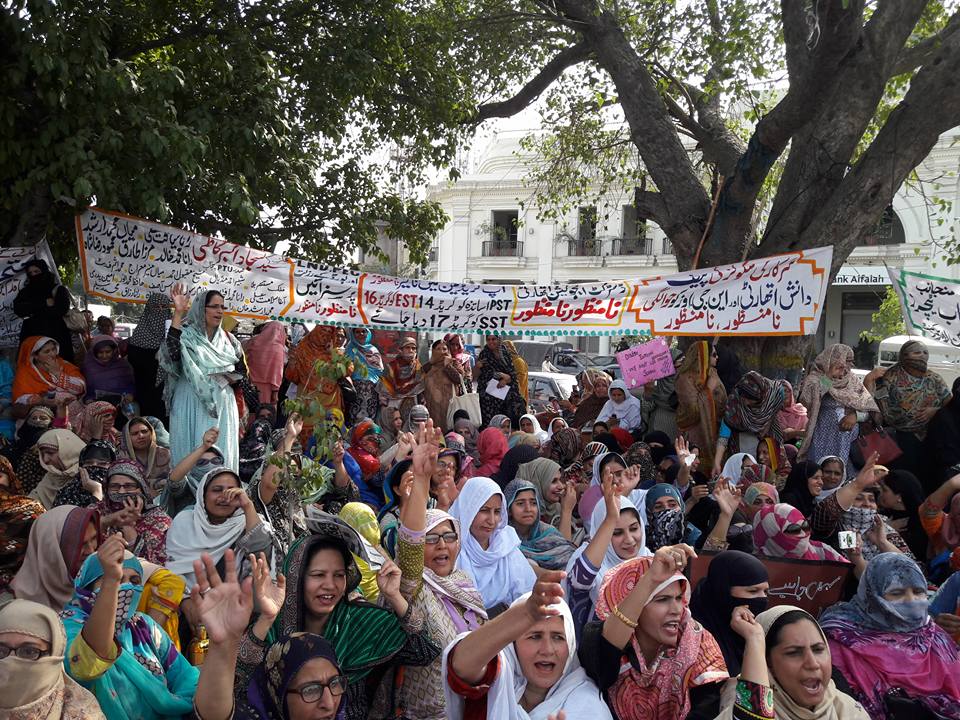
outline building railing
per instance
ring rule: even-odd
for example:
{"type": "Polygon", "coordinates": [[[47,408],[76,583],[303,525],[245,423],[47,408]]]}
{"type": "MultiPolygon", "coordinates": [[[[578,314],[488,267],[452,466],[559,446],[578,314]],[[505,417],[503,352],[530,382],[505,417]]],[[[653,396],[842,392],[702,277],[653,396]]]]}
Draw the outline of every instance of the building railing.
{"type": "Polygon", "coordinates": [[[510,240],[496,239],[484,241],[482,245],[482,256],[487,257],[523,257],[523,242],[510,240]]]}
{"type": "Polygon", "coordinates": [[[627,237],[618,237],[612,239],[611,255],[616,256],[645,255],[654,255],[654,244],[652,238],[640,237],[629,238],[627,237]]]}
{"type": "Polygon", "coordinates": [[[603,240],[597,238],[592,238],[588,239],[570,239],[567,244],[568,246],[567,255],[573,257],[596,257],[602,255],[603,240]]]}

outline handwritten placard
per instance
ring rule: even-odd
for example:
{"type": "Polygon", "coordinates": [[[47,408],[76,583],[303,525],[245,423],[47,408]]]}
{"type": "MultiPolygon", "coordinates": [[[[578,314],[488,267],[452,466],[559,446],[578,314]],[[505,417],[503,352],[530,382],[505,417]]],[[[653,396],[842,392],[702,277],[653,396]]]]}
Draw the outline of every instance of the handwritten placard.
{"type": "Polygon", "coordinates": [[[19,343],[19,337],[22,321],[13,311],[13,303],[17,295],[26,283],[25,267],[27,262],[34,258],[43,259],[55,276],[59,277],[52,255],[46,241],[42,241],[35,246],[0,248],[0,347],[16,347],[19,343]]]}
{"type": "Polygon", "coordinates": [[[649,382],[675,374],[675,368],[668,345],[665,340],[658,338],[648,342],[636,345],[615,355],[624,380],[630,389],[640,387],[649,382]]]}
{"type": "Polygon", "coordinates": [[[833,248],[820,248],[661,277],[566,285],[480,285],[391,277],[285,258],[184,230],[92,208],[77,217],[76,227],[85,287],[89,293],[112,300],[143,302],[150,292],[165,292],[178,281],[195,290],[214,287],[224,293],[229,312],[235,315],[407,331],[550,335],[613,335],[647,333],[653,335],[798,335],[815,333],[821,316],[833,248]]]}
{"type": "Polygon", "coordinates": [[[888,273],[900,300],[908,335],[921,335],[960,348],[960,281],[900,269],[888,268],[888,273]]]}
{"type": "MultiPolygon", "coordinates": [[[[815,617],[825,608],[841,600],[846,582],[853,568],[852,564],[832,561],[813,561],[762,557],[761,559],[769,574],[769,606],[792,605],[802,608],[815,617]]],[[[686,573],[693,588],[707,573],[709,565],[716,553],[702,552],[688,566],[686,573]]]]}

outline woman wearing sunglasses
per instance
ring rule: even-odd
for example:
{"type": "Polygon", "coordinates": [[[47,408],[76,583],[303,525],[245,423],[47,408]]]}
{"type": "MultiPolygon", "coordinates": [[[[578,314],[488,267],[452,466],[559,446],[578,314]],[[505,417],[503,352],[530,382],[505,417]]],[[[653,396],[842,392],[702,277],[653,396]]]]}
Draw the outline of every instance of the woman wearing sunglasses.
{"type": "Polygon", "coordinates": [[[811,539],[811,525],[800,510],[786,503],[779,503],[772,506],[766,505],[755,515],[753,537],[757,554],[775,558],[781,557],[808,560],[828,560],[840,562],[849,562],[845,557],[828,545],[811,539]]]}

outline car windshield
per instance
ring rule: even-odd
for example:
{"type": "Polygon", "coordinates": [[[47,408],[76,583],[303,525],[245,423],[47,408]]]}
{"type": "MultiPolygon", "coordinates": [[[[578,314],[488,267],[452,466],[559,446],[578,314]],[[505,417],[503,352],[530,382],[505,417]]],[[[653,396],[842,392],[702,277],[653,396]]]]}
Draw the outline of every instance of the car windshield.
{"type": "Polygon", "coordinates": [[[592,364],[600,366],[604,366],[616,364],[616,359],[614,356],[604,355],[596,355],[591,358],[592,364]]]}

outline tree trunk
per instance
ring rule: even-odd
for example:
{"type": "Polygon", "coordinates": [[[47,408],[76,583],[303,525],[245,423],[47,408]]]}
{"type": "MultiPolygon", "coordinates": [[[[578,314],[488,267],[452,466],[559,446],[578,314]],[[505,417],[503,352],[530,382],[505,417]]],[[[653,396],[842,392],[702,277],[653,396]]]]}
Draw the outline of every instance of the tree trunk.
{"type": "Polygon", "coordinates": [[[21,202],[21,209],[17,225],[13,233],[5,238],[0,238],[0,246],[10,247],[33,246],[45,238],[50,219],[52,204],[48,188],[39,186],[26,195],[21,202]]]}

